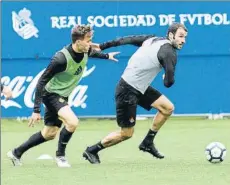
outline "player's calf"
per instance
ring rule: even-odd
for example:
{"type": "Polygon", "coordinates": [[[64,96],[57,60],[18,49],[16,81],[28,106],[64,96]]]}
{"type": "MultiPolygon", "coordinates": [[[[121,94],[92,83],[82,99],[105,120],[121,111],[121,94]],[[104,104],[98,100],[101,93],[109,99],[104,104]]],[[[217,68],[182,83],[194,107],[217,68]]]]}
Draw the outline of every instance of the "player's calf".
{"type": "Polygon", "coordinates": [[[121,130],[119,131],[113,132],[108,135],[103,139],[99,142],[94,145],[91,146],[86,149],[83,154],[83,157],[91,163],[93,164],[97,164],[101,162],[100,161],[99,157],[98,152],[106,148],[117,144],[132,137],[134,130],[134,128],[132,127],[128,128],[121,128],[121,130]]]}
{"type": "Polygon", "coordinates": [[[153,123],[152,127],[148,132],[141,144],[139,145],[139,149],[145,152],[147,152],[154,156],[154,157],[162,159],[164,157],[156,148],[154,144],[154,141],[155,137],[161,128],[169,117],[173,112],[174,110],[174,106],[170,100],[166,97],[163,95],[161,95],[158,99],[151,104],[151,106],[157,109],[158,111],[156,115],[153,120],[153,123]]]}
{"type": "Polygon", "coordinates": [[[68,105],[63,107],[58,111],[59,118],[63,121],[63,122],[65,126],[63,128],[60,133],[58,145],[58,149],[56,152],[57,159],[58,158],[62,157],[65,158],[65,153],[66,147],[72,136],[72,135],[75,131],[79,122],[78,118],[77,117],[69,106],[68,105]]]}

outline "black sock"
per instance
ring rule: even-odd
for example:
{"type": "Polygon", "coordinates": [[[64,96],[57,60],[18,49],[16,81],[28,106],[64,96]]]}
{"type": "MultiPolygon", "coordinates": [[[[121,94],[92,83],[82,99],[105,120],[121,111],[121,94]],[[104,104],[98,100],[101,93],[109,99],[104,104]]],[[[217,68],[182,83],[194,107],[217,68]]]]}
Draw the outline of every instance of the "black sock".
{"type": "Polygon", "coordinates": [[[101,141],[99,142],[98,143],[87,148],[87,151],[94,153],[97,153],[101,150],[105,148],[102,144],[101,141]]]}
{"type": "Polygon", "coordinates": [[[56,156],[65,156],[65,153],[66,147],[68,143],[71,138],[73,133],[68,131],[64,126],[60,133],[58,145],[58,150],[56,152],[56,156]]]}
{"type": "Polygon", "coordinates": [[[146,136],[143,141],[143,143],[148,144],[152,144],[155,137],[158,131],[154,131],[150,129],[149,130],[146,136]]]}
{"type": "Polygon", "coordinates": [[[24,143],[18,147],[13,150],[15,151],[13,151],[16,156],[16,157],[21,158],[22,154],[31,148],[47,141],[48,140],[44,140],[46,139],[42,136],[41,131],[38,132],[33,135],[24,143]]]}

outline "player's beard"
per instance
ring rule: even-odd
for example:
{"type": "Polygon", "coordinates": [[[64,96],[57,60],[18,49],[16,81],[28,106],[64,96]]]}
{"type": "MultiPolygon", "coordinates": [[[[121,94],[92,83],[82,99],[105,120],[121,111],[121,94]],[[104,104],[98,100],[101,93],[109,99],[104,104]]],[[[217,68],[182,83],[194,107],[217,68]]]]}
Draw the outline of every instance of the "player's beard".
{"type": "Polygon", "coordinates": [[[180,49],[178,44],[177,44],[175,40],[172,40],[171,43],[174,48],[179,49],[180,49]]]}
{"type": "Polygon", "coordinates": [[[173,47],[179,50],[182,49],[183,45],[184,44],[179,44],[175,41],[177,40],[172,40],[171,42],[173,47]]]}

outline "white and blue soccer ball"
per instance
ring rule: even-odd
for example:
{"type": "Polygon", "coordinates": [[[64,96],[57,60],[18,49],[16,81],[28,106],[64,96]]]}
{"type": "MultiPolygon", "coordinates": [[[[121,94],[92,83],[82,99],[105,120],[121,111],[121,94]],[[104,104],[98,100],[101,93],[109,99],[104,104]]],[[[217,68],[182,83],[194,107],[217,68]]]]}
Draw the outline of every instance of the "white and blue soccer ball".
{"type": "Polygon", "coordinates": [[[209,162],[214,163],[220,163],[225,159],[227,150],[226,149],[226,148],[222,143],[218,142],[213,142],[211,143],[206,147],[205,152],[206,157],[209,162]]]}

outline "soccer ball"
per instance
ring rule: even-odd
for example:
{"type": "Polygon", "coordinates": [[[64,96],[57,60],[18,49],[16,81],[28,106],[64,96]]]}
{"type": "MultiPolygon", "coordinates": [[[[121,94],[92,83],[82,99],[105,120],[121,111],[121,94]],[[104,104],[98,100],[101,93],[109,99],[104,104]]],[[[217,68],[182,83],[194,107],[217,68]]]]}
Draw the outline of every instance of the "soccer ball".
{"type": "Polygon", "coordinates": [[[222,143],[218,142],[213,142],[211,143],[206,147],[205,152],[206,157],[209,162],[214,163],[221,163],[224,159],[226,155],[226,149],[224,145],[222,143]]]}

